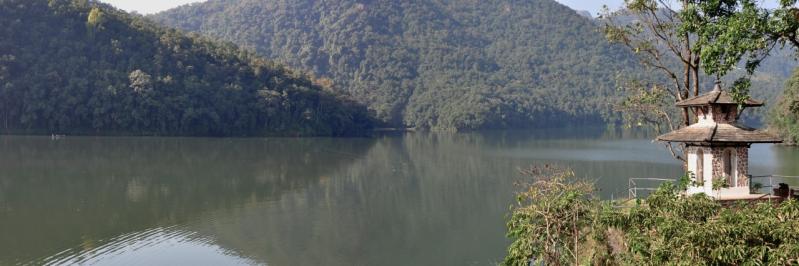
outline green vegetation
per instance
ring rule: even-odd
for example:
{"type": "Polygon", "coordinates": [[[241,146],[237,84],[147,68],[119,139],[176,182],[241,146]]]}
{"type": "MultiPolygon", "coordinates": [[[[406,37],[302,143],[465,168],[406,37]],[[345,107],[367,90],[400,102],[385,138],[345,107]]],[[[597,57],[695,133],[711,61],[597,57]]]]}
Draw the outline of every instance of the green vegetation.
{"type": "Polygon", "coordinates": [[[791,77],[794,70],[797,66],[797,60],[792,47],[785,47],[778,50],[773,51],[771,55],[763,60],[755,71],[751,79],[752,84],[750,90],[751,98],[759,100],[764,100],[767,105],[763,108],[752,108],[746,111],[743,118],[748,125],[756,125],[760,123],[768,123],[771,118],[772,112],[778,104],[784,91],[783,89],[788,81],[791,77]]]}
{"type": "Polygon", "coordinates": [[[602,122],[602,118],[616,118],[610,104],[618,99],[615,77],[621,72],[642,74],[632,54],[605,41],[595,22],[552,0],[514,1],[495,0],[481,1],[361,1],[349,0],[326,2],[303,0],[212,0],[207,2],[181,7],[153,16],[155,20],[186,30],[200,32],[252,48],[262,55],[314,73],[321,80],[332,80],[335,85],[350,92],[359,102],[366,103],[375,116],[390,125],[440,129],[460,129],[519,128],[580,122],[602,122]]]}
{"type": "MultiPolygon", "coordinates": [[[[799,73],[795,70],[792,77],[786,82],[783,94],[780,98],[776,107],[771,110],[770,124],[783,135],[787,144],[795,145],[799,144],[799,73]]],[[[782,6],[774,11],[774,16],[768,34],[782,44],[786,44],[795,49],[799,49],[799,9],[796,8],[797,0],[786,0],[780,2],[782,6]]],[[[796,53],[793,58],[797,58],[796,53]]]]}
{"type": "Polygon", "coordinates": [[[754,203],[723,206],[705,195],[684,196],[679,193],[685,188],[671,183],[665,184],[645,200],[619,205],[615,202],[600,201],[593,193],[593,187],[585,181],[575,181],[569,171],[550,171],[534,176],[535,182],[521,193],[508,223],[508,234],[513,240],[504,264],[509,265],[528,265],[531,260],[551,265],[585,264],[601,265],[787,265],[799,263],[799,201],[789,200],[780,203],[754,203]]]}
{"type": "MultiPolygon", "coordinates": [[[[636,0],[624,1],[624,7],[614,11],[606,10],[601,19],[603,32],[608,41],[622,45],[630,50],[640,60],[641,64],[658,75],[639,78],[626,74],[622,77],[624,81],[621,86],[624,92],[624,98],[616,107],[628,127],[633,125],[651,127],[661,134],[691,125],[694,119],[689,108],[674,108],[674,102],[679,102],[700,95],[704,87],[708,87],[706,73],[717,74],[716,81],[733,67],[738,65],[746,52],[751,51],[747,45],[752,40],[761,40],[755,37],[743,36],[740,43],[735,43],[729,50],[717,49],[712,39],[726,28],[725,23],[757,17],[763,11],[755,6],[739,6],[738,0],[708,3],[687,0],[676,3],[676,8],[672,8],[671,4],[660,1],[636,0]],[[707,53],[706,48],[714,48],[716,53],[707,53]]],[[[662,142],[674,158],[685,162],[684,145],[667,142],[662,142]]],[[[751,84],[745,81],[737,84],[751,84]]]]}
{"type": "Polygon", "coordinates": [[[778,130],[784,138],[784,141],[788,144],[794,145],[799,144],[799,69],[794,71],[794,75],[786,82],[784,92],[777,105],[772,109],[773,115],[772,113],[770,124],[778,130]]]}
{"type": "Polygon", "coordinates": [[[0,82],[0,131],[51,134],[198,135],[209,136],[302,135],[350,135],[362,133],[371,126],[366,109],[313,82],[303,74],[262,59],[232,45],[210,41],[200,37],[160,27],[140,16],[130,15],[106,5],[84,0],[0,0],[0,82]]]}
{"type": "MultiPolygon", "coordinates": [[[[756,74],[759,85],[768,84],[768,76],[754,72],[770,54],[776,45],[764,32],[768,29],[770,15],[769,10],[757,6],[757,0],[704,1],[687,0],[676,2],[675,6],[659,1],[629,0],[622,9],[604,14],[602,19],[605,36],[610,41],[628,47],[644,65],[660,75],[660,79],[647,78],[643,81],[628,82],[629,91],[621,109],[627,116],[636,122],[646,122],[670,131],[679,126],[689,126],[693,117],[687,107],[678,111],[666,106],[655,108],[640,108],[652,106],[652,102],[675,102],[697,96],[712,87],[712,81],[730,81],[726,86],[741,102],[749,97],[749,89],[756,74]],[[642,95],[658,96],[663,99],[654,99],[642,95]]],[[[784,62],[780,60],[768,60],[770,66],[784,62]]]]}
{"type": "MultiPolygon", "coordinates": [[[[643,64],[661,76],[643,77],[624,77],[624,99],[616,106],[627,124],[652,126],[661,133],[691,124],[693,117],[687,107],[679,110],[673,106],[674,102],[697,96],[712,87],[711,81],[721,81],[737,100],[742,101],[751,96],[772,103],[781,101],[772,113],[774,117],[764,119],[768,113],[767,108],[756,108],[742,118],[745,122],[754,123],[770,120],[788,139],[795,138],[795,109],[790,108],[792,95],[789,91],[778,101],[783,82],[790,76],[789,71],[796,66],[795,55],[791,55],[799,45],[799,18],[793,5],[798,1],[784,1],[781,7],[773,10],[762,8],[759,0],[738,0],[716,1],[685,0],[676,2],[673,7],[661,1],[631,0],[620,10],[606,12],[601,20],[606,37],[612,42],[619,43],[629,48],[643,64]]],[[[666,144],[676,159],[682,159],[679,145],[666,144]]]]}
{"type": "Polygon", "coordinates": [[[508,236],[514,240],[509,248],[504,264],[509,265],[522,265],[527,266],[532,258],[554,265],[569,264],[577,265],[581,264],[580,252],[586,250],[582,244],[587,240],[587,236],[584,232],[586,228],[590,228],[595,220],[591,216],[597,200],[590,194],[594,189],[593,184],[583,181],[570,182],[575,177],[573,171],[546,166],[544,167],[534,167],[522,172],[527,175],[534,178],[533,182],[527,186],[527,189],[517,194],[517,200],[519,205],[515,207],[508,223],[508,236]]]}

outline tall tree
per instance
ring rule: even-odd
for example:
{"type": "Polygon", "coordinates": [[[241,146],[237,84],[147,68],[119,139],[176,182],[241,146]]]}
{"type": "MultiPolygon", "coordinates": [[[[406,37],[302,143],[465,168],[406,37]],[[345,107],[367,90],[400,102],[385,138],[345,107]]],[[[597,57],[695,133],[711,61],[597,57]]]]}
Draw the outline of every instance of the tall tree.
{"type": "Polygon", "coordinates": [[[796,0],[780,0],[780,7],[774,10],[772,20],[770,20],[769,34],[772,39],[783,45],[788,44],[796,48],[799,48],[799,9],[795,7],[798,1],[796,0]]]}
{"type": "MultiPolygon", "coordinates": [[[[718,81],[745,60],[747,72],[734,82],[733,91],[742,102],[747,97],[750,76],[770,49],[766,49],[771,42],[761,34],[768,28],[769,11],[759,7],[756,0],[682,0],[678,1],[660,0],[625,0],[624,8],[614,11],[606,10],[603,15],[603,30],[607,39],[612,42],[621,44],[633,51],[644,65],[662,74],[659,78],[644,80],[631,79],[623,84],[628,96],[617,106],[628,121],[653,126],[660,133],[691,124],[691,111],[687,108],[675,111],[672,103],[699,95],[707,75],[712,75],[718,81]],[[673,117],[679,112],[678,118],[673,117]]],[[[668,143],[668,147],[674,157],[684,161],[680,148],[668,143]]]]}

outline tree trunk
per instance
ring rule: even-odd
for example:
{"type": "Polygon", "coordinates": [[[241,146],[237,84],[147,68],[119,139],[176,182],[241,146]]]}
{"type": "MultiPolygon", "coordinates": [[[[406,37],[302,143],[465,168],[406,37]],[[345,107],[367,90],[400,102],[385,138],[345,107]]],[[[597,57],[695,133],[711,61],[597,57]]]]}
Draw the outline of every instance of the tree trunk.
{"type": "Polygon", "coordinates": [[[692,96],[698,96],[699,94],[700,87],[699,76],[699,69],[700,59],[697,55],[694,59],[693,69],[692,70],[694,86],[694,95],[692,96]]]}
{"type": "MultiPolygon", "coordinates": [[[[700,57],[694,55],[691,44],[691,39],[689,33],[684,33],[682,36],[682,41],[684,44],[683,50],[681,55],[684,68],[684,76],[683,85],[684,91],[683,100],[690,98],[692,93],[692,83],[697,85],[698,77],[696,74],[696,64],[694,64],[694,57],[698,58],[700,57]]],[[[683,115],[684,121],[683,125],[687,127],[691,124],[690,117],[690,112],[689,108],[683,108],[683,115]]],[[[689,2],[688,0],[682,0],[683,7],[688,6],[689,2]]],[[[694,86],[694,96],[697,95],[698,86],[694,86]]]]}
{"type": "MultiPolygon", "coordinates": [[[[682,99],[679,100],[685,100],[690,98],[691,91],[690,93],[691,84],[691,72],[692,68],[690,63],[684,63],[684,70],[683,91],[680,92],[682,99]]],[[[687,107],[683,109],[683,126],[688,127],[690,124],[690,111],[687,107]]]]}
{"type": "Polygon", "coordinates": [[[688,127],[686,126],[690,126],[690,115],[689,108],[685,107],[687,108],[683,108],[682,112],[683,116],[683,126],[688,127]]]}

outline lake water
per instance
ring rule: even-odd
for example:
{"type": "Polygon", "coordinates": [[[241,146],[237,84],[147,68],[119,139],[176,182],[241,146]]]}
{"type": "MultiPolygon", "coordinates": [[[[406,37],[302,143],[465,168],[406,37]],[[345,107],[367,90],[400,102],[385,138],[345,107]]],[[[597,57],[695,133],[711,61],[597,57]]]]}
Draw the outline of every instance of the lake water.
{"type": "MultiPolygon", "coordinates": [[[[372,138],[255,138],[249,139],[70,137],[54,141],[47,137],[0,136],[0,264],[183,265],[490,265],[501,260],[508,241],[505,237],[505,221],[517,182],[526,180],[517,170],[535,164],[556,164],[572,167],[579,176],[595,179],[603,197],[626,197],[628,177],[678,177],[682,169],[663,147],[641,135],[598,129],[561,129],[555,130],[450,134],[416,133],[379,136],[372,138]]],[[[755,145],[751,153],[753,174],[799,175],[799,150],[779,146],[755,145]]]]}

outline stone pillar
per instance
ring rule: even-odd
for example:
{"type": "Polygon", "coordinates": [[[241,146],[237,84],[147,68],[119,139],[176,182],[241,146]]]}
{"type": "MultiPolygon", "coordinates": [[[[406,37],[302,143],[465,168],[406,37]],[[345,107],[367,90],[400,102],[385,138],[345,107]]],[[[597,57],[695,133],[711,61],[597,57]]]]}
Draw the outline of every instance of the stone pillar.
{"type": "Polygon", "coordinates": [[[749,186],[748,169],[749,164],[748,163],[748,147],[737,147],[737,164],[738,182],[739,186],[749,186]]]}
{"type": "MultiPolygon", "coordinates": [[[[733,168],[735,172],[735,181],[737,182],[736,187],[744,187],[749,186],[748,169],[748,147],[734,147],[733,155],[735,155],[733,168]]],[[[718,178],[724,176],[724,161],[723,152],[731,147],[714,147],[712,150],[713,157],[712,164],[712,178],[718,178]]],[[[735,184],[727,184],[731,187],[735,184]]]]}
{"type": "Polygon", "coordinates": [[[715,147],[713,148],[712,149],[712,166],[711,179],[715,181],[716,178],[723,176],[723,169],[722,154],[725,148],[721,147],[715,147]]]}

